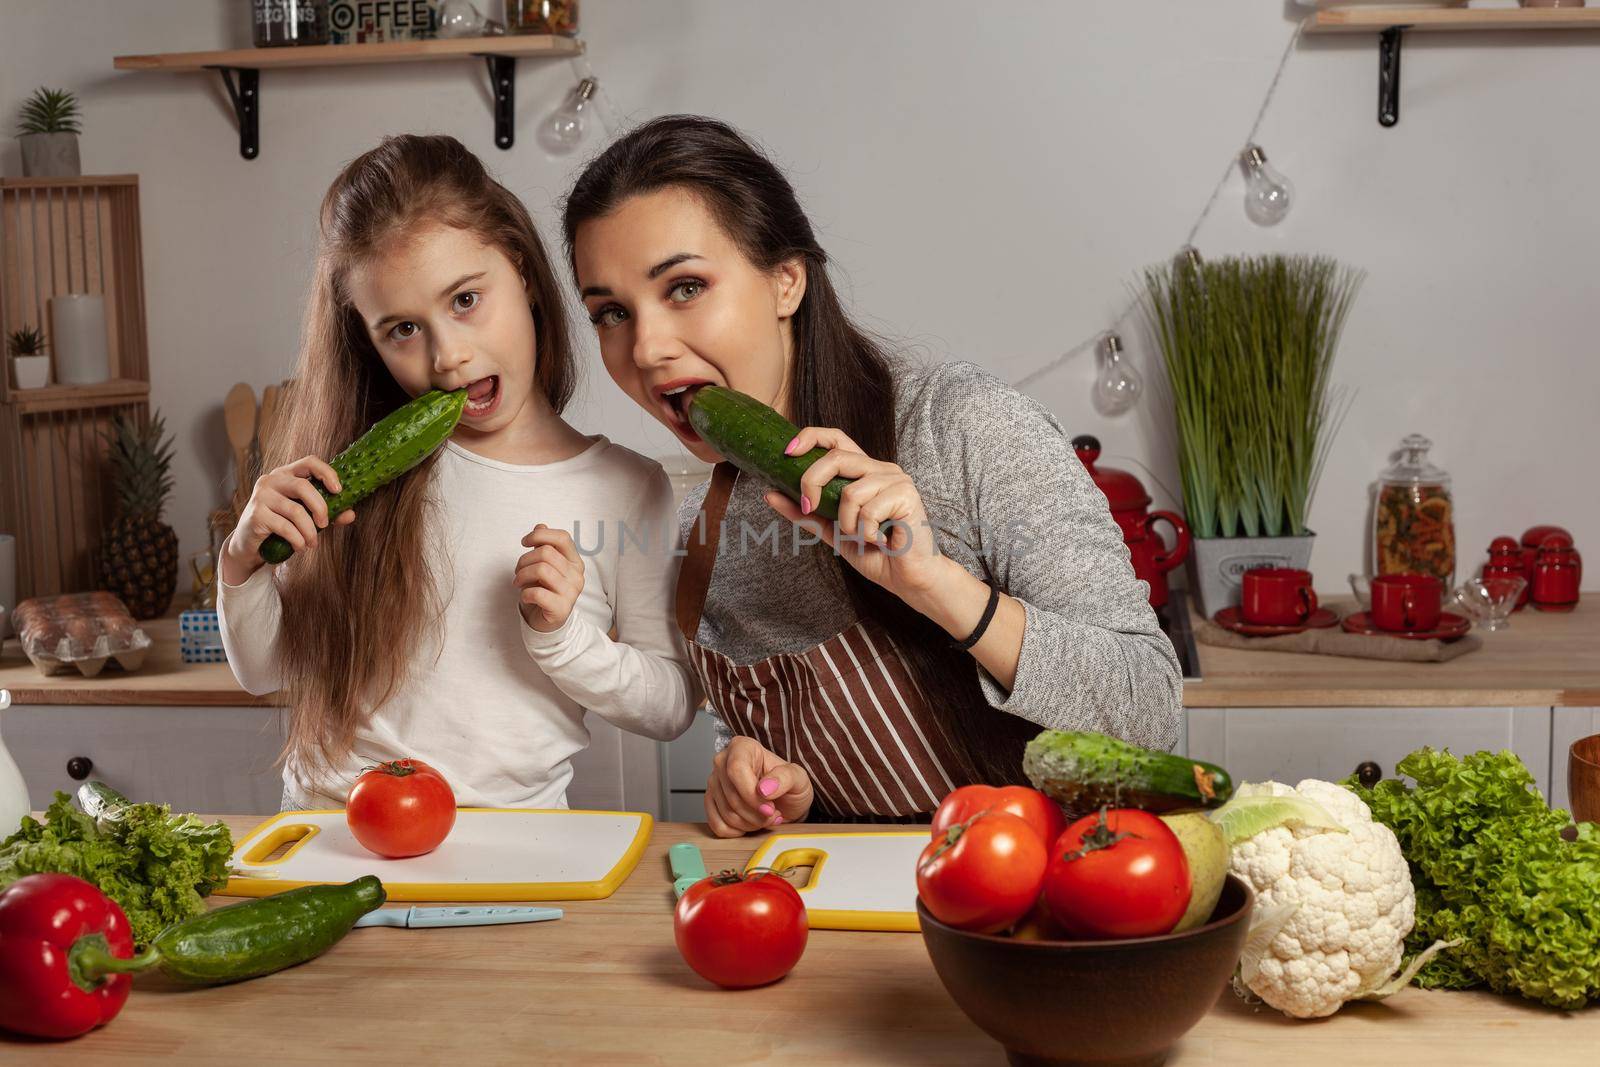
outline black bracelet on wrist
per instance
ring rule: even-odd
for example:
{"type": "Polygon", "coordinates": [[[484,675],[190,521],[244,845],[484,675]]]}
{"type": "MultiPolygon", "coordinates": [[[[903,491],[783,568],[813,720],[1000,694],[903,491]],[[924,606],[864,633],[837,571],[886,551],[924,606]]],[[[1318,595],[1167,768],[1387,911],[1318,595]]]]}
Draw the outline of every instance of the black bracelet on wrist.
{"type": "Polygon", "coordinates": [[[996,611],[1000,596],[1000,592],[997,587],[991,586],[988,600],[981,618],[976,627],[964,641],[952,643],[956,651],[966,651],[970,649],[980,640],[987,629],[996,611]]]}

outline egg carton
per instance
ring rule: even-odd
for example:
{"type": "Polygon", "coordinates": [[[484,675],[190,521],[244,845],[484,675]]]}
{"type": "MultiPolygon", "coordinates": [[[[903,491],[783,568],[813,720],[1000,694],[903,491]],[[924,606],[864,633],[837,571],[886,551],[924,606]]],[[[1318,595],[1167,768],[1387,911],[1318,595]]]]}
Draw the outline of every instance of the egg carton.
{"type": "Polygon", "coordinates": [[[99,592],[32,598],[18,605],[13,617],[24,654],[45,677],[76,670],[84,677],[95,677],[110,663],[128,672],[140,670],[152,643],[147,634],[137,626],[121,600],[109,593],[99,592]]]}

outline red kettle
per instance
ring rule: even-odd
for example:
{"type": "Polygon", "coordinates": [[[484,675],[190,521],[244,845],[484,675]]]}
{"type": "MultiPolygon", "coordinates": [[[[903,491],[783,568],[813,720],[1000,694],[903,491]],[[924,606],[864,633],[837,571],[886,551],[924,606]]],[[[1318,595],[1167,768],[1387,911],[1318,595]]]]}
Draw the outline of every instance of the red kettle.
{"type": "Polygon", "coordinates": [[[1096,467],[1102,445],[1093,435],[1081,435],[1071,439],[1075,452],[1107,500],[1113,517],[1121,530],[1129,550],[1136,577],[1148,583],[1150,604],[1158,609],[1168,602],[1167,573],[1183,562],[1190,548],[1190,533],[1184,520],[1177,514],[1167,511],[1147,512],[1151,498],[1138,478],[1129,472],[1109,467],[1096,467]],[[1169,550],[1152,526],[1162,519],[1173,527],[1175,542],[1169,550]]]}

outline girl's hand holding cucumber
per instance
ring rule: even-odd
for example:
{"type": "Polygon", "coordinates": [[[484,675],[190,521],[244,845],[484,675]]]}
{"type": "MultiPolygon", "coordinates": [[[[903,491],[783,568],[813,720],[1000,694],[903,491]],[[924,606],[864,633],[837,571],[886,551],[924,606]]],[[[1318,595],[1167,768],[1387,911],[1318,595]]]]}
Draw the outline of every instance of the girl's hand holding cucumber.
{"type": "Polygon", "coordinates": [[[949,561],[939,552],[923,502],[912,480],[897,464],[872,459],[841,429],[809,426],[801,429],[785,449],[785,455],[801,455],[816,447],[829,451],[810,465],[800,477],[801,504],[775,490],[766,493],[766,501],[777,513],[814,532],[868,579],[896,594],[914,607],[926,602],[944,579],[949,561]],[[850,481],[839,493],[837,525],[816,519],[816,503],[822,499],[824,488],[836,477],[850,481]]]}
{"type": "MultiPolygon", "coordinates": [[[[330,464],[316,456],[308,456],[268,472],[258,479],[237,526],[230,536],[223,552],[222,580],[230,585],[241,585],[264,562],[260,553],[261,544],[274,534],[282,538],[297,552],[316,547],[319,531],[331,525],[326,500],[311,479],[315,478],[331,492],[338,493],[341,487],[338,475],[330,464]]],[[[343,526],[355,521],[355,510],[346,510],[332,520],[332,525],[343,526]]]]}
{"type": "Polygon", "coordinates": [[[547,633],[557,630],[566,622],[584,585],[584,564],[568,531],[551,528],[541,522],[521,540],[522,545],[532,550],[522,555],[517,562],[514,580],[519,592],[519,608],[526,623],[534,630],[547,633]]]}

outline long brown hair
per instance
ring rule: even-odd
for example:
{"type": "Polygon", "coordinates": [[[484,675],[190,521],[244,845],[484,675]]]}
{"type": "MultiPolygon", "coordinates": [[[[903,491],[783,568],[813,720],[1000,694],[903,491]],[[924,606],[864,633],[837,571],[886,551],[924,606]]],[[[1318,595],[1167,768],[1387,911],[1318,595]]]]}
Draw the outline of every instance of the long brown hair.
{"type": "MultiPolygon", "coordinates": [[[[882,413],[895,410],[895,369],[885,345],[852,322],[827,272],[828,260],[789,181],[771,161],[729,125],[705,117],[679,115],[653,119],[618,140],[585,168],[565,202],[564,231],[570,262],[579,225],[615,211],[628,198],[669,187],[682,188],[696,194],[752,264],[765,272],[798,257],[806,267],[806,292],[792,322],[794,353],[787,387],[796,424],[839,427],[876,459],[897,463],[897,428],[882,413]]],[[[951,650],[945,631],[888,591],[864,578],[841,557],[836,559],[858,617],[874,619],[890,632],[931,708],[956,744],[968,780],[996,784],[1020,781],[1022,747],[1039,727],[989,706],[977,681],[977,666],[968,654],[951,650]]]]}
{"type": "MultiPolygon", "coordinates": [[[[567,320],[553,269],[529,214],[517,197],[493,179],[475,156],[451,136],[396,135],[348,164],[329,187],[320,207],[321,239],[294,382],[284,417],[262,461],[268,470],[308,454],[331,458],[378,420],[411,399],[392,378],[373,345],[346,288],[352,268],[429,225],[445,225],[472,233],[510,258],[526,284],[535,326],[536,357],[535,386],[559,414],[574,390],[574,363],[567,320]]],[[[328,764],[348,754],[360,725],[402,688],[427,636],[436,634],[443,607],[437,576],[430,566],[430,517],[424,488],[437,455],[363,500],[353,525],[321,539],[316,550],[295,556],[282,568],[282,630],[278,647],[283,692],[292,710],[285,757],[328,764]]]]}

